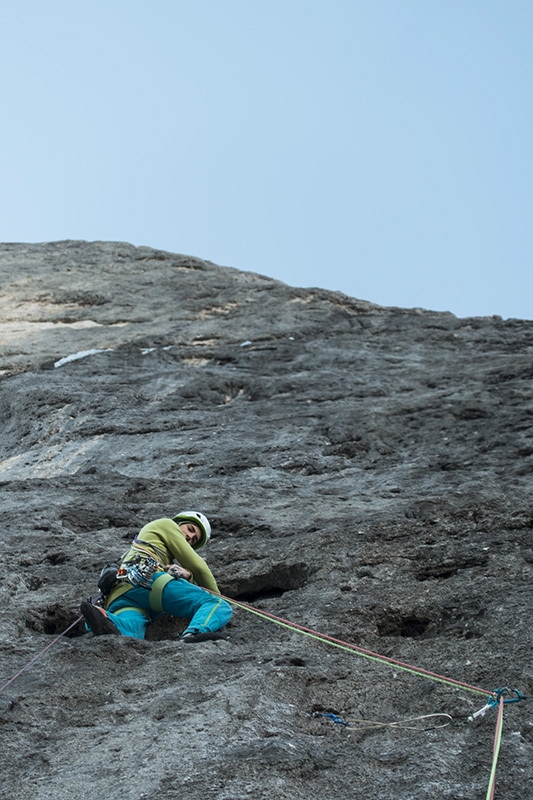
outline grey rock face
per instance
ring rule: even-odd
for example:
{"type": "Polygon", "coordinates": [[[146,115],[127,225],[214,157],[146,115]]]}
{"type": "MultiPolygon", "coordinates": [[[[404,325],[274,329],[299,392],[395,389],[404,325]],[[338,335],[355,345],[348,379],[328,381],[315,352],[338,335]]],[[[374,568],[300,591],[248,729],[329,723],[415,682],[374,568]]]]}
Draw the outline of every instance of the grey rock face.
{"type": "MultiPolygon", "coordinates": [[[[225,595],[344,641],[489,691],[505,686],[533,696],[531,615],[533,559],[533,322],[492,318],[458,319],[449,314],[381,307],[320,289],[296,289],[270,279],[185,256],[117,243],[70,242],[0,245],[0,477],[3,569],[1,623],[2,685],[77,618],[79,602],[94,593],[100,566],[117,558],[144,522],[190,507],[202,509],[215,530],[207,557],[225,595]]],[[[489,777],[496,713],[468,724],[465,717],[484,705],[486,697],[336,648],[238,608],[224,639],[184,647],[175,639],[184,625],[164,617],[150,627],[147,641],[86,635],[78,624],[0,694],[2,797],[138,800],[144,797],[232,800],[313,797],[406,799],[485,797],[489,777]],[[372,729],[356,720],[392,722],[434,713],[452,714],[455,724],[426,730],[372,729]],[[333,713],[353,722],[347,728],[322,715],[333,713]]],[[[502,800],[527,797],[533,777],[532,700],[506,706],[496,796],[502,800]]]]}

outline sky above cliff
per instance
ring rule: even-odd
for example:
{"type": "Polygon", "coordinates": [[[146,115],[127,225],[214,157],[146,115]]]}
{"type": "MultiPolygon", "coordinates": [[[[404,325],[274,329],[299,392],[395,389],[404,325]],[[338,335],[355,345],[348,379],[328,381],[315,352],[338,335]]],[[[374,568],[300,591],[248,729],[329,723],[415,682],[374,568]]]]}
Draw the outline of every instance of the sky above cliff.
{"type": "Polygon", "coordinates": [[[450,311],[458,316],[487,315],[533,319],[532,218],[533,4],[528,0],[254,0],[97,0],[84,4],[64,0],[19,0],[2,4],[0,24],[3,117],[1,126],[0,241],[38,242],[62,239],[117,240],[184,253],[280,279],[294,286],[318,286],[384,305],[450,311]]]}

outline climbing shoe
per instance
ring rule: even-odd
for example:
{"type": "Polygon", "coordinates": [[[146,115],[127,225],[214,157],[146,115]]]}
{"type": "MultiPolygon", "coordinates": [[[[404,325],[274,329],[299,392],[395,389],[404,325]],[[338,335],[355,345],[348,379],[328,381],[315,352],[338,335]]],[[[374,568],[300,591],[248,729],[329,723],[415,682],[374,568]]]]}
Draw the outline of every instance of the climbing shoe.
{"type": "Polygon", "coordinates": [[[109,618],[107,614],[104,610],[94,606],[89,601],[83,601],[80,606],[80,611],[84,618],[88,626],[95,636],[106,635],[121,635],[119,630],[115,624],[109,618]]]}
{"type": "Polygon", "coordinates": [[[225,634],[218,632],[208,632],[202,633],[186,632],[180,636],[180,641],[187,643],[193,643],[205,641],[210,640],[214,640],[227,639],[227,636],[225,634]]]}

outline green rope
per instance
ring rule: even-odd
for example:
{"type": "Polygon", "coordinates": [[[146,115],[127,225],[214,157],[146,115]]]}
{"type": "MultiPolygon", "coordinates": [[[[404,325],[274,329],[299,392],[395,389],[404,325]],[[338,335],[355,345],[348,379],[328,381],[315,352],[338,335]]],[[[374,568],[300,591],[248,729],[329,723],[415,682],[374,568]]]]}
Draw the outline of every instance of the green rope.
{"type": "Polygon", "coordinates": [[[493,759],[486,798],[486,800],[493,800],[494,796],[496,771],[498,760],[502,736],[503,726],[503,714],[504,704],[503,697],[500,696],[497,722],[494,742],[493,759]]]}
{"type": "Polygon", "coordinates": [[[272,621],[284,628],[298,632],[308,637],[331,645],[348,652],[355,653],[372,661],[390,666],[415,675],[428,678],[435,681],[471,692],[484,695],[491,694],[486,690],[469,685],[461,682],[421,670],[378,655],[365,652],[355,645],[343,644],[321,634],[302,629],[302,627],[287,621],[283,621],[274,615],[266,614],[245,604],[240,603],[230,598],[224,598],[230,603],[264,619],[272,621]]]}
{"type": "MultiPolygon", "coordinates": [[[[341,642],[318,632],[314,632],[299,625],[275,616],[267,612],[262,612],[250,606],[226,597],[228,602],[261,618],[273,622],[286,629],[300,633],[312,639],[329,644],[341,650],[356,654],[378,663],[384,664],[420,677],[425,677],[437,682],[478,694],[486,695],[490,693],[480,688],[473,686],[404,664],[392,659],[368,652],[356,646],[341,642]]],[[[504,700],[500,694],[498,716],[494,742],[492,766],[486,800],[494,800],[495,778],[502,737],[504,700]]],[[[402,722],[398,723],[382,723],[390,727],[402,727],[402,722]]],[[[369,721],[371,729],[375,729],[382,724],[369,721]]],[[[404,724],[414,720],[404,720],[404,724]]],[[[357,722],[368,722],[363,720],[357,720],[357,722]]],[[[414,718],[423,719],[427,717],[414,718]]]]}

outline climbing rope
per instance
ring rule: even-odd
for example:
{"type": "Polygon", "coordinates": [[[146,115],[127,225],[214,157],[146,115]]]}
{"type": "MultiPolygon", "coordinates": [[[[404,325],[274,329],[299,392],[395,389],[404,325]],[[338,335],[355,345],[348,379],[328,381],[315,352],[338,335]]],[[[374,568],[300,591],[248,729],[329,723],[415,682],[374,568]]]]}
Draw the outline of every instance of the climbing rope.
{"type": "MultiPolygon", "coordinates": [[[[280,626],[366,658],[423,677],[468,691],[489,696],[485,706],[470,716],[469,721],[484,715],[488,710],[498,706],[498,712],[493,749],[493,757],[486,800],[494,800],[496,771],[502,737],[504,705],[531,698],[522,695],[518,690],[513,689],[515,697],[507,698],[503,696],[508,690],[506,686],[491,693],[479,687],[441,675],[437,673],[388,657],[298,624],[247,604],[221,595],[217,595],[234,606],[245,610],[263,619],[274,622],[280,626]]],[[[334,723],[352,727],[356,723],[359,727],[353,729],[359,731],[386,728],[409,730],[431,730],[447,726],[454,720],[450,715],[439,713],[420,716],[394,722],[379,722],[368,720],[344,720],[336,714],[322,714],[322,716],[331,718],[334,723]],[[411,724],[435,718],[447,719],[445,723],[426,728],[415,727],[411,724]]],[[[38,653],[8,681],[0,687],[0,694],[45,653],[82,620],[80,616],[38,653]]]]}
{"type": "Polygon", "coordinates": [[[390,722],[382,722],[365,719],[351,719],[345,720],[336,714],[330,713],[322,713],[320,716],[328,718],[333,722],[350,728],[356,731],[376,730],[388,728],[422,732],[434,730],[445,727],[453,723],[453,717],[445,713],[436,713],[414,717],[402,720],[390,722]],[[415,723],[435,719],[439,719],[446,720],[439,724],[421,727],[412,723],[415,723]]]}
{"type": "Polygon", "coordinates": [[[498,714],[494,739],[493,752],[493,757],[486,800],[494,800],[496,769],[498,760],[501,742],[503,725],[503,718],[504,700],[502,695],[500,693],[498,705],[498,714]]]}
{"type": "Polygon", "coordinates": [[[350,651],[368,659],[389,665],[401,670],[439,682],[458,687],[467,691],[485,695],[491,694],[488,690],[432,672],[372,651],[316,631],[265,611],[259,610],[248,604],[225,597],[226,601],[255,615],[274,622],[282,627],[299,632],[309,637],[332,645],[340,649],[350,651]]]}
{"type": "Polygon", "coordinates": [[[47,651],[80,622],[84,618],[80,616],[41,651],[37,654],[8,681],[0,687],[0,693],[6,689],[11,684],[47,651]]]}
{"type": "MultiPolygon", "coordinates": [[[[321,633],[265,611],[260,611],[250,605],[225,597],[228,602],[266,620],[270,620],[287,629],[299,632],[314,639],[330,644],[343,650],[354,652],[359,655],[374,661],[390,665],[398,669],[436,681],[463,689],[467,691],[485,695],[489,693],[479,687],[449,678],[438,674],[374,652],[321,633]]],[[[468,718],[470,722],[498,704],[498,715],[494,740],[492,764],[486,800],[494,800],[496,771],[502,735],[504,704],[519,702],[527,698],[515,689],[512,690],[516,696],[512,698],[504,699],[503,694],[509,690],[505,687],[491,693],[484,707],[468,718]]],[[[362,720],[357,721],[366,723],[366,727],[357,730],[375,730],[380,727],[398,728],[407,727],[407,723],[440,716],[452,718],[445,714],[439,715],[435,714],[392,723],[380,723],[362,720]]],[[[339,724],[349,726],[349,722],[334,714],[323,714],[339,724]]],[[[446,723],[435,727],[444,727],[450,723],[446,723]]]]}

